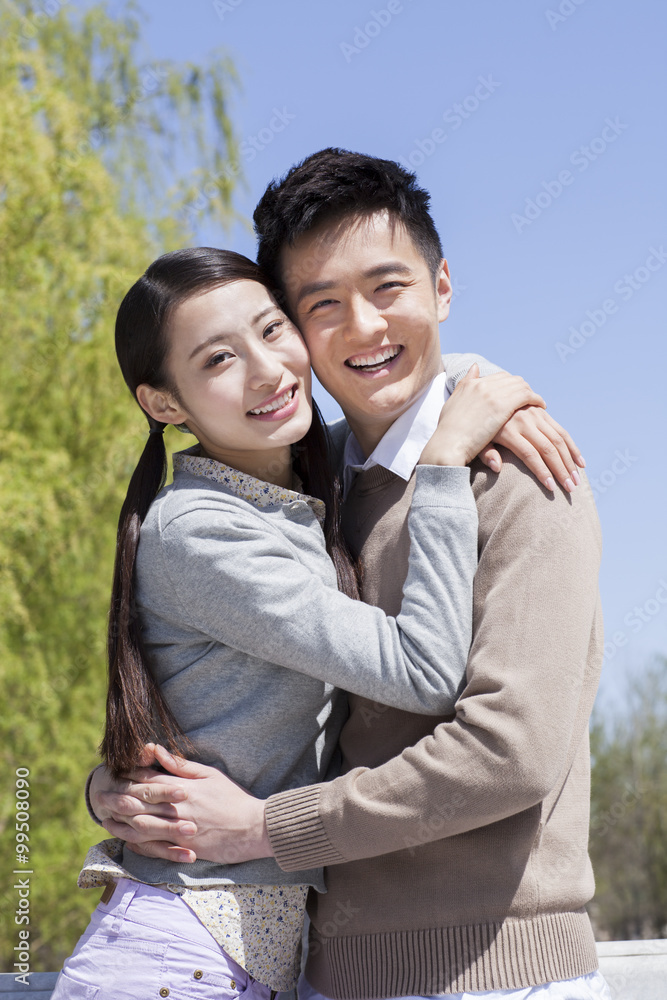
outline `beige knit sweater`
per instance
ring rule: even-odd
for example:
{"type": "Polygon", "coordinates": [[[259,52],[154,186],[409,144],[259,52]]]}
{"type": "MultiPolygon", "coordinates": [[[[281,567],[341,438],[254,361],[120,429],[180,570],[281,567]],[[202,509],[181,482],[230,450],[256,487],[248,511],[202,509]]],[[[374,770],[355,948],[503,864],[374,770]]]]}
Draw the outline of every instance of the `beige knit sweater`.
{"type": "MultiPolygon", "coordinates": [[[[328,865],[326,895],[313,894],[309,910],[312,922],[307,978],[326,997],[362,998],[515,988],[583,975],[597,968],[595,945],[585,906],[595,890],[587,848],[589,813],[588,722],[597,687],[602,655],[602,626],[597,584],[600,549],[599,526],[590,489],[585,483],[572,494],[549,495],[513,456],[504,452],[504,468],[498,477],[476,461],[472,476],[479,517],[479,561],[474,594],[474,633],[465,685],[453,717],[439,722],[352,697],[350,717],[341,736],[345,773],[332,782],[283,792],[267,800],[268,831],[279,864],[286,870],[328,865]]],[[[406,519],[413,487],[377,466],[358,476],[346,507],[346,532],[365,566],[365,599],[396,615],[409,556],[406,519]]]]}

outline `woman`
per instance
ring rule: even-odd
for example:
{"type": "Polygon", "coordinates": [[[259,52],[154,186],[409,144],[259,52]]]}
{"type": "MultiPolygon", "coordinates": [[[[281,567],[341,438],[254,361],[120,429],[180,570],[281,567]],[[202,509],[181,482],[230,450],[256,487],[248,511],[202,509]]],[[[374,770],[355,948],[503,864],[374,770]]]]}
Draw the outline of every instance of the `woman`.
{"type": "MultiPolygon", "coordinates": [[[[542,402],[521,380],[502,374],[490,380],[466,379],[451,396],[418,474],[410,521],[412,550],[401,612],[395,620],[358,601],[356,571],[341,536],[336,515],[338,495],[319,414],[311,412],[309,358],[297,330],[278,308],[255,264],[230,252],[198,248],[165,255],[133,286],[120,307],[116,327],[117,352],[124,377],[149,421],[149,437],[121,513],[109,631],[110,677],[104,755],[114,775],[135,765],[145,744],[156,738],[223,770],[259,796],[310,783],[334,770],[337,736],[345,714],[344,699],[332,684],[410,711],[441,715],[451,710],[464,672],[471,627],[471,587],[476,555],[476,511],[465,467],[518,408],[542,402]],[[161,433],[169,422],[189,429],[200,444],[174,458],[174,485],[160,492],[167,464],[161,433]]],[[[284,874],[271,858],[232,866],[199,861],[191,865],[96,849],[88,858],[80,883],[110,886],[59,980],[54,997],[215,996],[253,991],[259,996],[290,987],[296,978],[302,915],[308,886],[323,889],[321,871],[284,874]]]]}

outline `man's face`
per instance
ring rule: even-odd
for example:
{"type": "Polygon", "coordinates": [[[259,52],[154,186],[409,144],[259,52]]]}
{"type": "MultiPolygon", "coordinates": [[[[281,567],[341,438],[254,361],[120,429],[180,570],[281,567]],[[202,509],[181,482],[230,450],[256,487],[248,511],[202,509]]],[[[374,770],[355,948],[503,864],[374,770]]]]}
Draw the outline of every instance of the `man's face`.
{"type": "Polygon", "coordinates": [[[364,451],[369,454],[388,428],[442,369],[438,324],[448,316],[451,288],[446,262],[435,280],[405,227],[382,211],[369,216],[346,219],[306,234],[281,252],[281,268],[289,306],[310,351],[312,367],[321,383],[339,402],[364,451]]]}

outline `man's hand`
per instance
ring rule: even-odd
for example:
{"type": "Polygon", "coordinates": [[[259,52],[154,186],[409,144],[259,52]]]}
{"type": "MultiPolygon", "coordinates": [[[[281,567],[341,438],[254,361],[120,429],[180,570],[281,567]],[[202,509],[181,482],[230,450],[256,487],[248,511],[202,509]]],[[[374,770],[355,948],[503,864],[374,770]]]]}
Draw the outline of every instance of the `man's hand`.
{"type": "Polygon", "coordinates": [[[509,419],[495,438],[493,443],[482,450],[479,455],[480,460],[495,472],[499,472],[502,464],[500,453],[494,448],[493,444],[504,446],[518,457],[544,486],[553,491],[555,487],[554,478],[570,493],[581,482],[577,468],[585,468],[585,461],[570,435],[543,408],[536,406],[526,406],[518,411],[509,419]]]}
{"type": "Polygon", "coordinates": [[[229,864],[273,856],[266,829],[263,800],[256,799],[217,769],[174,757],[160,746],[149,744],[142,762],[148,764],[150,756],[171,773],[164,774],[146,767],[137,768],[122,781],[115,782],[104,768],[94,774],[90,790],[91,803],[95,813],[109,832],[125,841],[136,854],[179,862],[194,862],[198,857],[222,864],[229,864]]]}

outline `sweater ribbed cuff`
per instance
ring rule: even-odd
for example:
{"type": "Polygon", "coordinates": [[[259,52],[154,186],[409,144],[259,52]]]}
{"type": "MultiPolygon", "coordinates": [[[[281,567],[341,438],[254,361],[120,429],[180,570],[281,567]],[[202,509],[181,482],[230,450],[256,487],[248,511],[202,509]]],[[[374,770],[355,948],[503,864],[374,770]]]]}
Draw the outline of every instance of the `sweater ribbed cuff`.
{"type": "Polygon", "coordinates": [[[320,792],[320,786],[314,785],[275,794],[267,800],[265,812],[269,839],[278,865],[285,871],[295,871],[316,868],[325,865],[343,863],[346,859],[331,845],[318,812],[320,792]]]}
{"type": "Polygon", "coordinates": [[[411,507],[415,508],[433,506],[468,510],[477,516],[477,508],[470,484],[471,474],[469,466],[445,466],[417,465],[416,470],[416,482],[411,507]]]}

